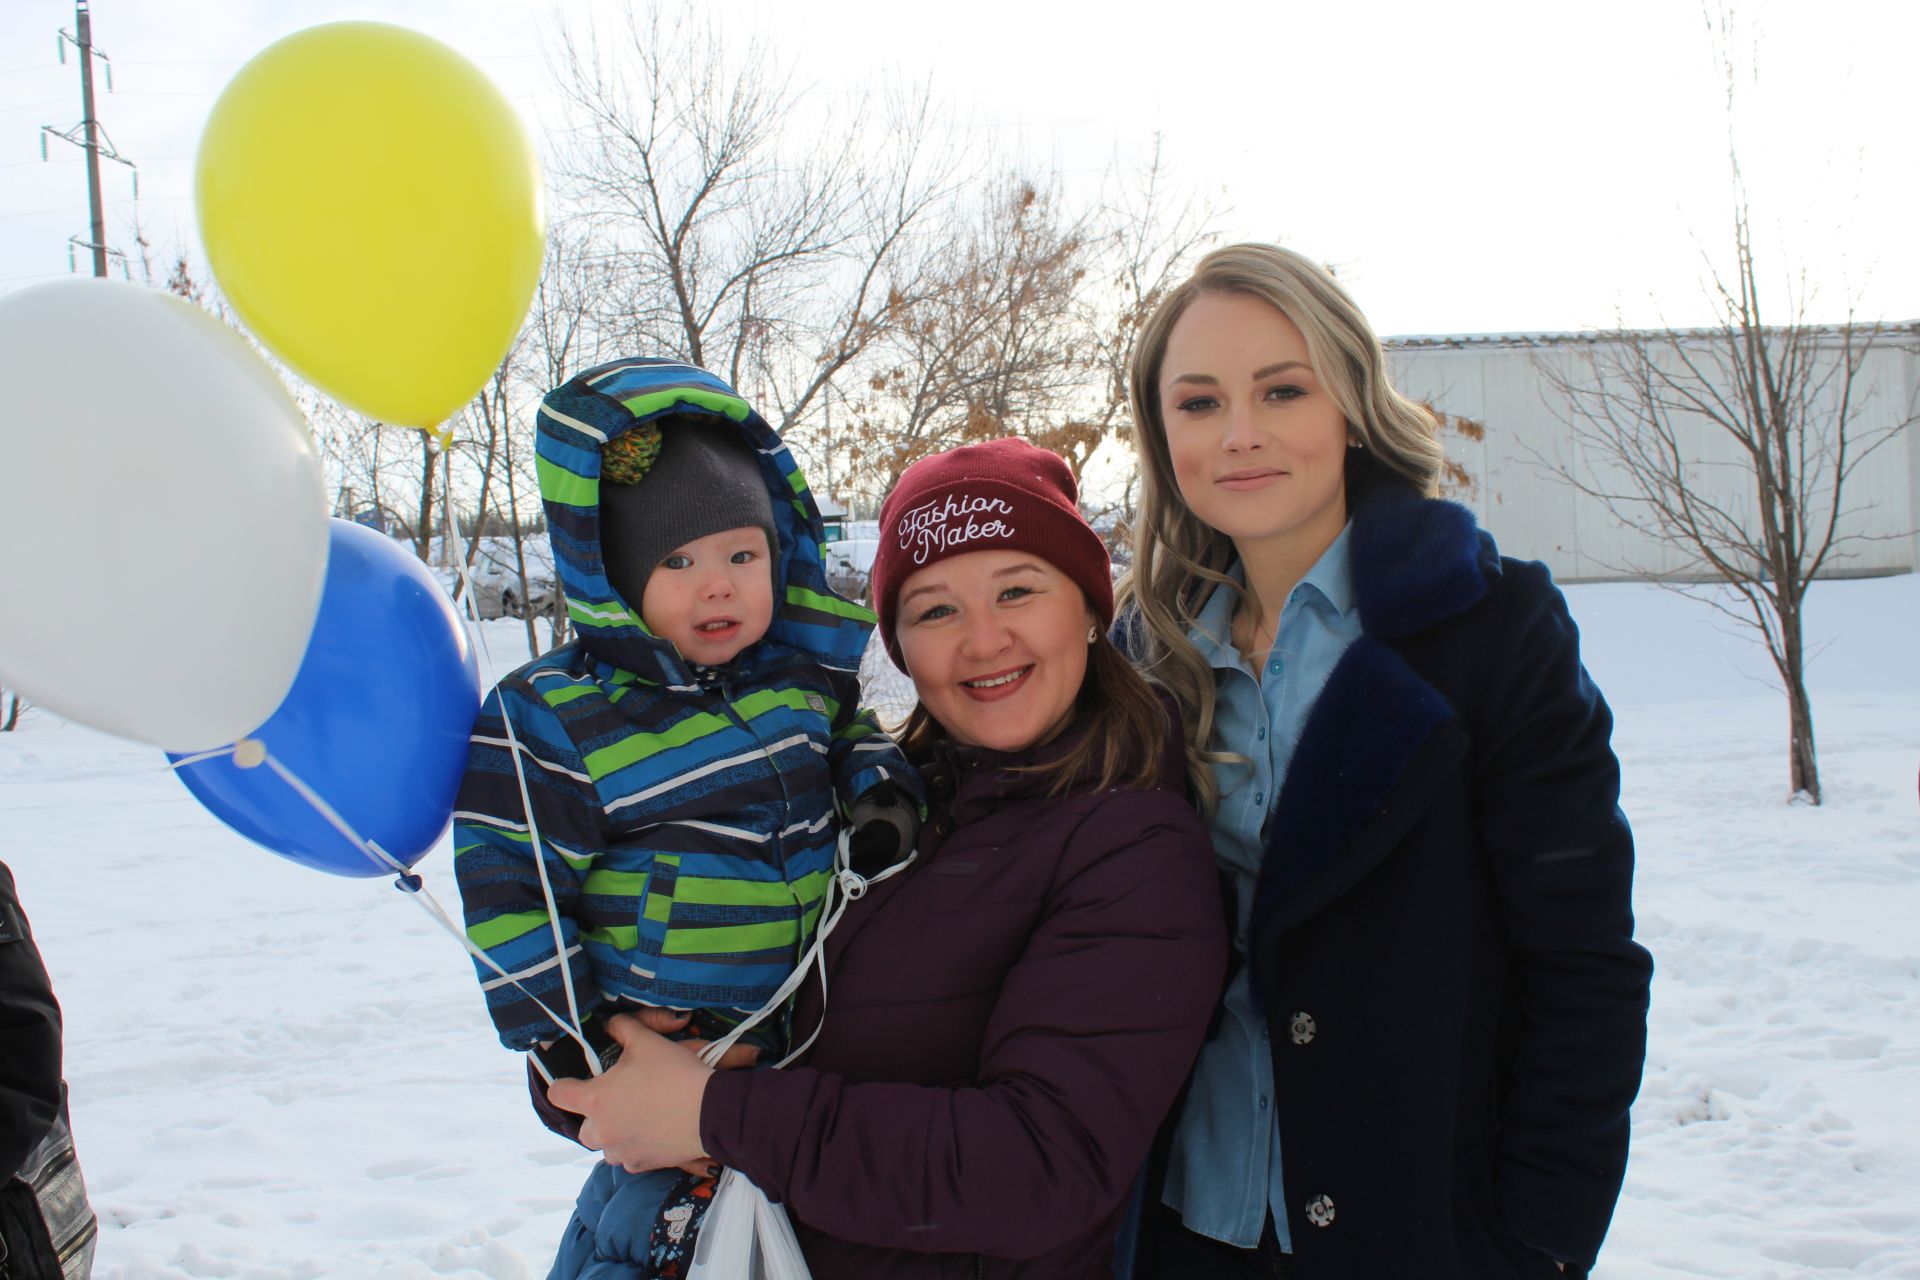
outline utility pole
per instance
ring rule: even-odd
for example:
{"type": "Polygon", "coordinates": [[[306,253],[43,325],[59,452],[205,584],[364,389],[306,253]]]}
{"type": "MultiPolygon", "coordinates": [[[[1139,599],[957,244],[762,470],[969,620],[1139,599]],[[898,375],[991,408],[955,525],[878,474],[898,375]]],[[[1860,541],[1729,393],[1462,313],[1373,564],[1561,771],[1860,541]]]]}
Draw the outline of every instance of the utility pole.
{"type": "Polygon", "coordinates": [[[88,0],[76,0],[76,22],[83,95],[83,126],[85,130],[89,193],[91,245],[95,278],[105,278],[107,274],[104,221],[99,176],[99,127],[94,105],[92,65],[92,40],[88,0]]]}
{"type": "Polygon", "coordinates": [[[63,132],[43,125],[41,140],[43,160],[48,159],[47,140],[48,134],[82,148],[86,152],[89,190],[90,236],[85,242],[76,237],[69,240],[70,270],[73,265],[73,247],[90,249],[94,276],[104,278],[108,273],[107,262],[109,255],[120,257],[125,272],[125,255],[107,248],[100,183],[99,160],[103,155],[133,171],[134,197],[138,198],[137,165],[117,153],[98,120],[94,104],[93,59],[97,56],[106,67],[107,91],[112,92],[111,61],[107,55],[93,46],[88,0],[76,0],[76,36],[61,29],[56,47],[63,66],[68,42],[79,50],[84,116],[80,124],[63,132]]]}

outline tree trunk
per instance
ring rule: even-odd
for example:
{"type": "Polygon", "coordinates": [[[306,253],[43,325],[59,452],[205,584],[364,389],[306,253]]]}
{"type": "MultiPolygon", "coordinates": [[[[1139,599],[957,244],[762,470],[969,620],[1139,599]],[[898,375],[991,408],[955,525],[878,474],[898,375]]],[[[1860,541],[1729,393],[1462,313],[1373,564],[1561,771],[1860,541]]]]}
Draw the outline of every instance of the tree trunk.
{"type": "Polygon", "coordinates": [[[557,648],[571,640],[573,632],[570,616],[565,605],[564,593],[557,593],[548,614],[550,642],[548,651],[557,648]]]}
{"type": "Polygon", "coordinates": [[[432,536],[433,506],[433,487],[435,459],[434,439],[430,433],[421,432],[421,455],[422,467],[418,518],[415,525],[416,554],[423,563],[430,563],[430,548],[432,536]]]}
{"type": "Polygon", "coordinates": [[[1789,699],[1789,735],[1790,799],[1819,805],[1822,800],[1817,764],[1811,702],[1805,684],[1801,597],[1789,599],[1783,597],[1778,611],[1781,647],[1780,673],[1789,699]]]}
{"type": "Polygon", "coordinates": [[[520,617],[524,625],[530,657],[540,655],[527,577],[523,530],[518,508],[514,450],[514,435],[510,426],[504,434],[502,475],[506,490],[508,515],[521,601],[520,617]]]}
{"type": "Polygon", "coordinates": [[[490,491],[499,450],[500,424],[505,416],[504,393],[500,393],[498,412],[488,415],[488,439],[485,453],[472,534],[465,550],[465,559],[468,572],[472,572],[488,523],[488,513],[491,496],[490,491]]]}
{"type": "Polygon", "coordinates": [[[1797,800],[1802,798],[1815,805],[1823,803],[1816,756],[1811,703],[1796,661],[1796,669],[1789,683],[1790,784],[1792,797],[1797,800]]]}

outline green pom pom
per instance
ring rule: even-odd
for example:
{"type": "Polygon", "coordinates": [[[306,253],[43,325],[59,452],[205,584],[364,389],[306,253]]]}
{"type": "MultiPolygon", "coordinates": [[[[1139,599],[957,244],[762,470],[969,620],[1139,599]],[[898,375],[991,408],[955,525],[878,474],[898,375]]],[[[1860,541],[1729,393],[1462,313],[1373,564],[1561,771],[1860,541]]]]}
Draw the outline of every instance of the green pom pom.
{"type": "Polygon", "coordinates": [[[642,423],[606,444],[602,453],[602,476],[604,480],[623,485],[637,484],[645,477],[659,454],[662,434],[654,423],[642,423]]]}

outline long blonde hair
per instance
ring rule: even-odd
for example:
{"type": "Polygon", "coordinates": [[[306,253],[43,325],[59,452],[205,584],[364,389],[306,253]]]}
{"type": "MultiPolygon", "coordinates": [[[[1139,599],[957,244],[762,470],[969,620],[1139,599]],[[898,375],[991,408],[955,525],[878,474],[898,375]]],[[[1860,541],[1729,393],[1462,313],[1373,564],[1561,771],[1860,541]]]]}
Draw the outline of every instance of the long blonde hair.
{"type": "Polygon", "coordinates": [[[1136,613],[1146,673],[1172,693],[1182,711],[1194,783],[1203,812],[1211,812],[1219,796],[1211,765],[1244,757],[1208,749],[1215,712],[1214,672],[1187,636],[1202,605],[1213,589],[1241,590],[1227,575],[1236,553],[1230,538],[1202,522],[1183,502],[1172,467],[1157,384],[1172,329],[1194,299],[1206,295],[1245,295],[1270,304],[1301,329],[1315,373],[1338,405],[1361,448],[1347,451],[1346,487],[1350,506],[1357,493],[1378,483],[1395,483],[1423,496],[1436,495],[1444,456],[1433,415],[1392,388],[1379,341],[1361,311],[1331,273],[1293,250],[1266,244],[1238,244],[1220,248],[1203,258],[1190,278],[1172,290],[1142,328],[1128,380],[1137,451],[1141,459],[1141,498],[1132,531],[1134,562],[1117,587],[1118,609],[1136,613]]]}

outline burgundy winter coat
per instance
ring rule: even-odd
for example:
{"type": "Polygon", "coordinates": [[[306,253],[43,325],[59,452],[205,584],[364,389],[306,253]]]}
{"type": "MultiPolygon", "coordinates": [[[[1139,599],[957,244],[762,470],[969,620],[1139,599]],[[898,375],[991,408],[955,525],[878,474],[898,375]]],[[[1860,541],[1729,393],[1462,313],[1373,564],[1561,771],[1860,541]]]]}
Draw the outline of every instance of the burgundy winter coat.
{"type": "MultiPolygon", "coordinates": [[[[813,1274],[822,1280],[1107,1277],[1123,1203],[1155,1132],[1193,1062],[1222,982],[1227,944],[1210,837],[1182,794],[1176,750],[1169,751],[1163,787],[1044,796],[1032,775],[1009,772],[1006,758],[946,750],[923,764],[932,808],[914,865],[852,904],[827,944],[829,991],[824,1029],[804,1064],[784,1070],[723,1072],[708,1083],[700,1120],[705,1149],[789,1207],[813,1274]]],[[[819,983],[808,983],[796,1013],[796,1043],[819,1021],[819,983]]]]}

